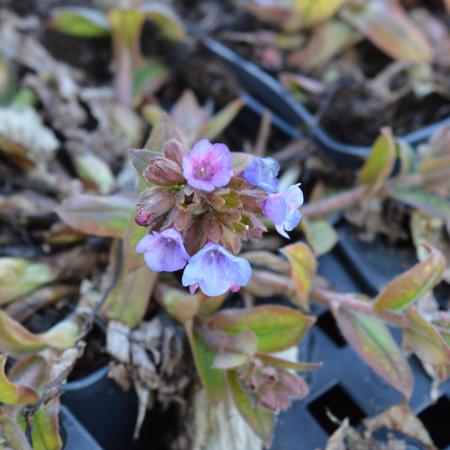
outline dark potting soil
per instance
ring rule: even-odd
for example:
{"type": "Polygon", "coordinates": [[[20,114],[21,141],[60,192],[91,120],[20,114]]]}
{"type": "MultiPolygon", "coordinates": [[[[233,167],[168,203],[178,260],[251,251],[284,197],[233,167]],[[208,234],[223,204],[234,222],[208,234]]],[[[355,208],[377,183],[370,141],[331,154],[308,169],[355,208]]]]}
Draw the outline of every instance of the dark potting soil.
{"type": "MultiPolygon", "coordinates": [[[[450,112],[450,103],[447,99],[436,94],[431,94],[421,98],[412,93],[405,95],[399,99],[382,99],[369,88],[368,81],[372,79],[393,61],[368,41],[364,40],[348,52],[352,56],[347,59],[347,54],[340,55],[328,64],[327,69],[335,66],[340,75],[336,81],[325,85],[325,92],[319,94],[308,94],[302,101],[313,114],[317,114],[317,122],[334,137],[339,140],[357,145],[369,145],[373,143],[382,127],[389,125],[398,136],[407,134],[448,116],[450,112]],[[338,62],[348,60],[345,69],[335,62],[339,58],[338,62]]],[[[210,20],[214,37],[247,59],[260,66],[277,79],[281,71],[301,74],[301,70],[288,66],[288,52],[276,49],[281,59],[276,69],[264,65],[261,52],[265,47],[262,39],[256,39],[252,44],[227,38],[230,34],[242,32],[248,34],[265,31],[276,32],[277,30],[257,20],[249,14],[235,11],[234,15],[222,10],[222,14],[215,13],[216,21],[210,20]]],[[[389,88],[395,90],[407,83],[406,77],[402,72],[390,80],[389,88]]],[[[440,67],[435,68],[442,80],[449,77],[448,71],[440,67]]],[[[433,9],[433,5],[426,3],[426,8],[433,9]]],[[[312,78],[316,78],[318,74],[313,74],[312,78]]]]}

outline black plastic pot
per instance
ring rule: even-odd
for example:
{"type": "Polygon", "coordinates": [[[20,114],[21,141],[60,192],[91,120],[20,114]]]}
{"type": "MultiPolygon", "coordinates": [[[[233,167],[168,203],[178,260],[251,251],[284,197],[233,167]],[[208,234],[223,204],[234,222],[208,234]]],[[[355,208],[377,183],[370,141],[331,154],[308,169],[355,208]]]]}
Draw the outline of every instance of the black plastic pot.
{"type": "Polygon", "coordinates": [[[62,450],[102,450],[102,449],[89,433],[78,421],[66,407],[62,406],[60,413],[60,423],[64,445],[62,450]]]}
{"type": "MultiPolygon", "coordinates": [[[[108,376],[108,367],[103,367],[85,378],[68,383],[62,387],[63,393],[61,397],[61,401],[93,436],[105,450],[121,450],[130,448],[137,414],[137,400],[134,392],[126,393],[112,380],[108,376]]],[[[80,447],[76,450],[85,450],[80,447]]]]}
{"type": "MultiPolygon", "coordinates": [[[[336,140],[331,136],[318,124],[313,114],[293,97],[285,87],[266,72],[251,62],[243,58],[226,46],[211,38],[204,38],[203,43],[207,49],[215,55],[229,64],[247,92],[244,96],[250,106],[261,104],[295,127],[299,126],[306,127],[308,134],[337,162],[349,166],[358,166],[370,154],[370,147],[358,146],[336,140]]],[[[412,144],[416,144],[429,138],[439,128],[450,123],[450,116],[402,137],[403,141],[412,144]]],[[[291,136],[295,138],[299,136],[297,131],[291,136]]]]}
{"type": "MultiPolygon", "coordinates": [[[[318,317],[318,321],[301,344],[300,355],[302,360],[313,361],[325,361],[325,366],[308,375],[307,379],[310,385],[311,395],[304,400],[294,402],[289,410],[281,415],[278,422],[272,450],[310,450],[316,448],[324,448],[328,437],[338,426],[327,417],[327,409],[340,420],[349,417],[351,424],[357,426],[364,418],[373,416],[402,401],[402,396],[369,368],[345,342],[335,324],[330,312],[317,308],[313,311],[318,317]]],[[[450,380],[440,387],[440,396],[437,402],[433,404],[430,398],[431,382],[418,361],[413,356],[410,361],[415,381],[415,386],[410,406],[428,429],[438,448],[450,450],[450,430],[444,417],[448,417],[450,410],[450,380]]],[[[364,284],[355,279],[354,272],[340,252],[336,250],[320,258],[319,273],[325,277],[336,287],[344,291],[364,292],[364,284]]],[[[411,441],[408,448],[422,449],[418,444],[411,441]]]]}

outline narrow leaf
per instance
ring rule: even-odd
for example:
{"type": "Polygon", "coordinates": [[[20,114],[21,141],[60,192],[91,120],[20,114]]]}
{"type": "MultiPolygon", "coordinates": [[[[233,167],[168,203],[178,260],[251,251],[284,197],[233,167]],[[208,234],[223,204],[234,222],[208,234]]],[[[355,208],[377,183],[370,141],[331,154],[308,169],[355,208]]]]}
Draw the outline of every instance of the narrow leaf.
{"type": "Polygon", "coordinates": [[[228,334],[234,335],[248,329],[254,332],[258,339],[258,352],[277,352],[297,345],[307,331],[315,321],[315,317],[307,316],[291,308],[278,305],[263,305],[247,310],[227,310],[221,311],[215,314],[209,320],[212,327],[220,329],[228,334]]]}
{"type": "Polygon", "coordinates": [[[404,356],[384,323],[377,319],[342,307],[332,309],[332,311],[340,330],[344,336],[358,354],[370,367],[390,384],[398,390],[408,399],[411,397],[413,385],[413,379],[411,371],[404,356]]]}
{"type": "Polygon", "coordinates": [[[145,17],[155,23],[160,29],[165,37],[168,39],[176,41],[181,41],[186,37],[186,32],[182,22],[173,8],[163,3],[145,2],[140,6],[140,10],[145,14],[145,17]]]}
{"type": "Polygon", "coordinates": [[[73,7],[56,10],[57,11],[50,22],[49,26],[60,32],[79,37],[86,38],[94,38],[108,36],[110,32],[110,25],[104,13],[99,10],[85,7],[73,7]]]}
{"type": "Polygon", "coordinates": [[[46,404],[39,407],[32,417],[32,436],[33,448],[36,450],[58,450],[62,449],[63,443],[59,431],[59,399],[57,398],[46,404]]]}
{"type": "Polygon", "coordinates": [[[295,0],[293,7],[298,14],[300,23],[304,26],[312,26],[327,19],[336,13],[347,0],[295,0]]]}
{"type": "Polygon", "coordinates": [[[424,245],[429,255],[422,261],[407,271],[396,278],[384,288],[376,298],[373,307],[379,310],[389,310],[397,312],[401,312],[417,300],[434,287],[440,279],[445,269],[446,264],[445,259],[441,252],[432,246],[424,245]]]}
{"type": "Polygon", "coordinates": [[[376,45],[377,47],[388,55],[395,59],[411,62],[431,62],[433,58],[433,51],[427,38],[419,26],[414,23],[408,16],[399,3],[394,0],[372,0],[365,3],[365,7],[361,9],[347,9],[343,10],[342,17],[351,24],[376,45]]]}
{"type": "Polygon", "coordinates": [[[272,412],[261,407],[255,400],[250,398],[242,387],[237,376],[236,371],[232,370],[227,372],[228,378],[228,384],[235,404],[240,414],[257,435],[262,439],[266,447],[269,448],[271,444],[273,436],[275,421],[275,416],[272,412]]]}
{"type": "Polygon", "coordinates": [[[310,244],[316,256],[320,256],[327,253],[335,246],[338,241],[338,235],[334,228],[325,220],[313,220],[309,221],[304,218],[301,222],[301,227],[309,244],[310,244]]]}
{"type": "Polygon", "coordinates": [[[404,345],[415,353],[421,360],[434,366],[445,366],[450,364],[450,348],[437,329],[420,315],[414,307],[407,309],[406,314],[412,326],[404,331],[404,345]]]}
{"type": "Polygon", "coordinates": [[[309,304],[308,300],[310,291],[315,278],[317,267],[317,261],[309,246],[304,243],[300,242],[285,247],[280,250],[289,260],[291,267],[291,274],[295,284],[300,306],[309,311],[309,304]]]}
{"type": "Polygon", "coordinates": [[[52,281],[56,278],[56,273],[50,265],[21,258],[3,257],[0,260],[0,305],[12,301],[21,297],[52,281]]]}
{"type": "Polygon", "coordinates": [[[394,139],[390,130],[384,127],[381,132],[381,136],[376,140],[372,148],[371,154],[359,172],[360,181],[368,186],[372,192],[377,190],[390,175],[394,165],[396,157],[396,147],[394,139]]]}
{"type": "Polygon", "coordinates": [[[294,370],[300,372],[306,372],[314,370],[322,367],[324,363],[315,363],[292,361],[286,360],[266,354],[258,353],[256,356],[266,364],[278,367],[283,369],[294,370]]]}
{"type": "Polygon", "coordinates": [[[214,359],[216,354],[208,345],[197,331],[193,329],[191,323],[185,325],[185,329],[188,337],[196,368],[203,386],[206,390],[211,401],[217,403],[224,397],[226,386],[226,375],[224,371],[213,368],[214,359]]]}
{"type": "Polygon", "coordinates": [[[75,229],[84,233],[97,236],[114,237],[122,237],[128,225],[129,218],[135,206],[135,200],[134,195],[128,194],[105,196],[98,196],[81,194],[70,198],[64,201],[61,206],[57,209],[57,213],[66,224],[75,229]]]}
{"type": "Polygon", "coordinates": [[[8,380],[5,373],[6,356],[0,353],[0,403],[16,406],[23,405],[31,405],[36,403],[39,399],[38,394],[32,389],[30,387],[19,384],[15,384],[8,380]]]}
{"type": "Polygon", "coordinates": [[[11,369],[8,374],[10,381],[27,387],[32,389],[37,395],[41,396],[45,389],[47,383],[50,377],[50,366],[43,356],[37,355],[27,355],[27,356],[20,358],[11,369]]]}
{"type": "Polygon", "coordinates": [[[32,450],[32,449],[28,442],[27,438],[25,434],[20,427],[11,417],[4,414],[0,413],[0,424],[1,436],[3,439],[2,445],[3,445],[5,449],[12,450],[32,450]]]}
{"type": "Polygon", "coordinates": [[[148,140],[145,145],[145,149],[148,150],[161,153],[163,151],[164,143],[169,140],[173,139],[177,140],[182,143],[183,139],[181,134],[173,120],[166,114],[165,114],[161,120],[154,126],[148,140]]]}
{"type": "Polygon", "coordinates": [[[408,189],[404,188],[394,189],[390,190],[390,196],[395,199],[401,202],[425,212],[433,216],[446,220],[450,220],[450,205],[447,199],[444,199],[436,195],[417,188],[408,189]]]}

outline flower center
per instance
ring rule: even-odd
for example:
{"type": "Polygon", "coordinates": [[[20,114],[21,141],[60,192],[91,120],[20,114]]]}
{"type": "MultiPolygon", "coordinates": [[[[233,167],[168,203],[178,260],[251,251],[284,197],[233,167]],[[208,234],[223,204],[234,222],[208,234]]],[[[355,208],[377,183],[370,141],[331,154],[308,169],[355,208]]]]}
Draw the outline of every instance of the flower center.
{"type": "Polygon", "coordinates": [[[204,179],[209,178],[211,172],[209,167],[207,166],[200,166],[195,169],[195,175],[197,178],[204,179]]]}

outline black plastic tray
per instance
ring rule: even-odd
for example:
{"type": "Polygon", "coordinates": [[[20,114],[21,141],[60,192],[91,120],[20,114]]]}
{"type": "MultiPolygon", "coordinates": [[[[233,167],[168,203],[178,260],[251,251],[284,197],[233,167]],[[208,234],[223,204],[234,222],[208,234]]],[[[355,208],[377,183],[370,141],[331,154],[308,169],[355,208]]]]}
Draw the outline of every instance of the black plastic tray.
{"type": "MultiPolygon", "coordinates": [[[[293,97],[287,89],[270,75],[253,63],[240,56],[232,50],[214,39],[207,37],[201,40],[206,48],[215,55],[229,64],[246,91],[247,99],[261,103],[288,123],[297,127],[306,127],[307,133],[320,144],[335,161],[346,166],[358,166],[370,153],[370,147],[358,146],[336,140],[325,131],[317,122],[313,114],[293,97]]],[[[450,125],[450,117],[422,128],[406,135],[402,136],[403,141],[410,144],[416,144],[429,138],[436,130],[445,125],[450,125]]]]}

